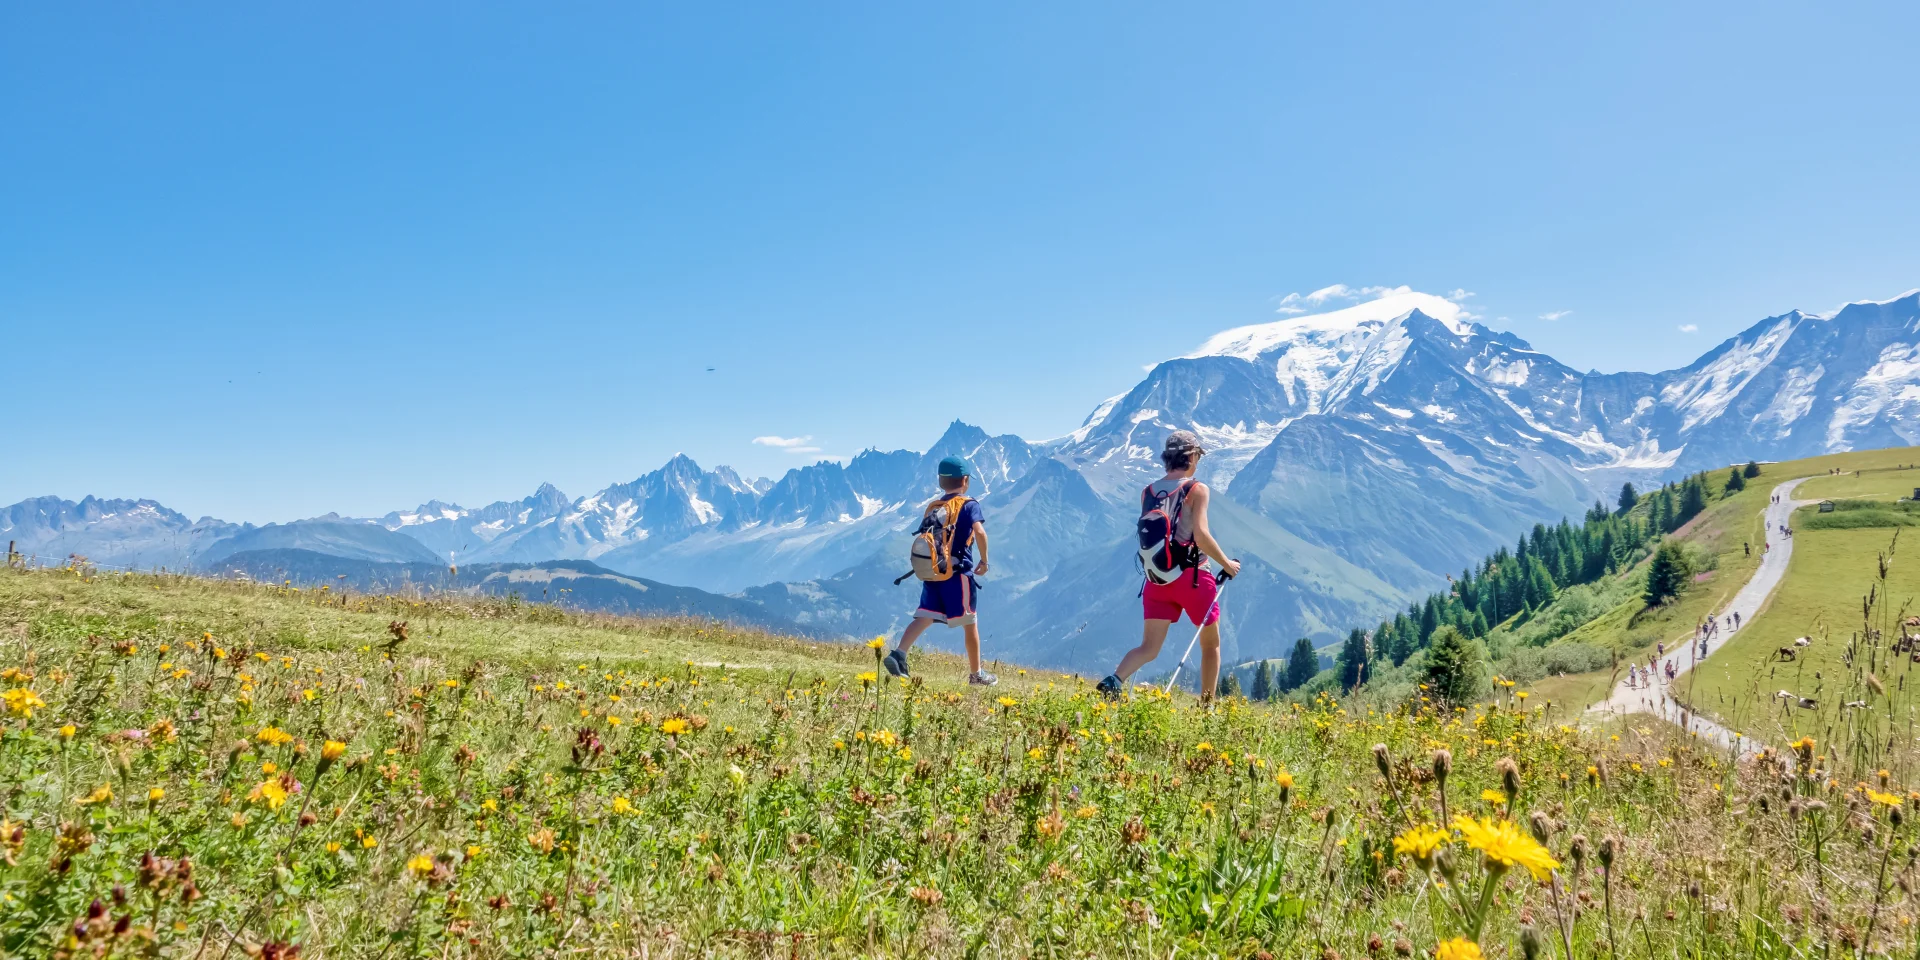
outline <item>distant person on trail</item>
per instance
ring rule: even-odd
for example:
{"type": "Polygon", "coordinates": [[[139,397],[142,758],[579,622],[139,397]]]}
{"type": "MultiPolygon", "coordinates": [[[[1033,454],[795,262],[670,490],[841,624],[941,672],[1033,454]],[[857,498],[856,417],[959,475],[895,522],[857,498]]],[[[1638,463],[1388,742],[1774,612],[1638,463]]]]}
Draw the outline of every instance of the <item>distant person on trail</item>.
{"type": "Polygon", "coordinates": [[[923,514],[922,532],[935,525],[951,541],[945,545],[950,567],[944,579],[935,580],[924,577],[919,605],[893,650],[882,660],[890,676],[909,677],[907,652],[930,625],[939,621],[951,627],[962,627],[970,669],[967,683],[977,686],[993,686],[998,678],[982,668],[977,616],[978,585],[973,575],[988,573],[988,539],[979,502],[966,496],[970,486],[971,467],[965,459],[956,456],[943,459],[938,466],[938,480],[943,494],[928,504],[923,514]],[[977,543],[980,554],[978,565],[973,562],[972,548],[977,543]]]}
{"type": "Polygon", "coordinates": [[[1240,567],[1212,537],[1208,523],[1209,487],[1193,478],[1205,450],[1197,436],[1187,431],[1175,431],[1167,437],[1161,457],[1167,473],[1142,491],[1142,526],[1153,516],[1164,515],[1170,524],[1164,550],[1173,560],[1177,574],[1165,583],[1156,579],[1157,570],[1148,569],[1142,593],[1144,623],[1142,644],[1125,654],[1113,673],[1100,682],[1097,689],[1108,698],[1118,698],[1130,676],[1158,656],[1170,628],[1184,615],[1201,629],[1197,638],[1202,651],[1200,687],[1203,702],[1211,700],[1217,682],[1220,663],[1219,609],[1217,602],[1219,583],[1206,562],[1210,558],[1219,564],[1225,579],[1238,575],[1240,567]]]}

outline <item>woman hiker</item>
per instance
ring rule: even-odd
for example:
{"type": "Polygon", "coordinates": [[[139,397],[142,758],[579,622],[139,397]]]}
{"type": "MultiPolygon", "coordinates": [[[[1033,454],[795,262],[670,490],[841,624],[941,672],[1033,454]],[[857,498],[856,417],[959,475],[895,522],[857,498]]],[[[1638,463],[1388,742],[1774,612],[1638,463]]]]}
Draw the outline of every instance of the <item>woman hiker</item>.
{"type": "Polygon", "coordinates": [[[1108,698],[1117,698],[1131,675],[1158,656],[1171,626],[1184,615],[1201,628],[1197,639],[1202,651],[1200,687],[1203,702],[1212,699],[1220,667],[1218,583],[1206,560],[1218,563],[1226,579],[1238,575],[1240,567],[1213,538],[1208,523],[1209,487],[1193,479],[1205,449],[1196,435],[1187,431],[1175,431],[1167,437],[1161,457],[1166,474],[1143,491],[1143,517],[1155,509],[1165,510],[1173,519],[1171,545],[1184,551],[1183,574],[1164,584],[1147,577],[1142,591],[1144,624],[1142,644],[1125,654],[1113,673],[1101,681],[1097,689],[1108,698]]]}

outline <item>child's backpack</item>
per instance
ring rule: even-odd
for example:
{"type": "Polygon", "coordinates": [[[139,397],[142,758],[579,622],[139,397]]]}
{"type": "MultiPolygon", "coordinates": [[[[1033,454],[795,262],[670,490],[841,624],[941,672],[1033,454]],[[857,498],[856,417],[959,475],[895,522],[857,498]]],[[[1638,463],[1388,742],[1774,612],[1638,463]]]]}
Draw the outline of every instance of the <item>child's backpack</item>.
{"type": "Polygon", "coordinates": [[[912,575],[923,581],[938,582],[949,580],[955,573],[951,554],[958,532],[956,528],[964,505],[971,502],[971,498],[957,496],[942,500],[934,500],[923,510],[923,518],[910,547],[909,555],[912,568],[912,575]]]}
{"type": "Polygon", "coordinates": [[[1165,584],[1175,582],[1187,568],[1198,571],[1201,552],[1192,540],[1180,541],[1176,536],[1180,517],[1191,489],[1192,479],[1186,479],[1175,489],[1163,495],[1157,495],[1151,484],[1143,491],[1142,510],[1137,526],[1139,541],[1139,560],[1150,582],[1165,584]]]}

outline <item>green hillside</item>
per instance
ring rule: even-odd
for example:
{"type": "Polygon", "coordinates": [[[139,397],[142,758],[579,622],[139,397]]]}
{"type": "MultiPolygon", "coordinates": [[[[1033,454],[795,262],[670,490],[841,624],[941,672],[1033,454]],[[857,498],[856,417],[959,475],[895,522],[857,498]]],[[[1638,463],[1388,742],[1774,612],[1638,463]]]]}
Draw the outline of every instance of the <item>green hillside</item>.
{"type": "Polygon", "coordinates": [[[1232,699],[1211,710],[1145,693],[1111,706],[1071,679],[1009,669],[999,689],[966,689],[952,658],[919,656],[913,683],[875,677],[875,651],[731,631],[701,622],[624,620],[496,601],[415,601],[160,577],[0,569],[0,955],[15,957],[378,957],[1141,957],[1518,956],[1541,942],[1577,956],[1638,956],[1642,944],[1686,944],[1689,957],[1803,957],[1855,942],[1910,953],[1915,906],[1902,891],[1910,861],[1880,870],[1908,829],[1852,788],[1853,769],[1794,780],[1791,817],[1777,771],[1737,767],[1651,724],[1608,739],[1557,723],[1513,694],[1478,709],[1435,702],[1381,711],[1329,698],[1272,707],[1232,699]]]}
{"type": "Polygon", "coordinates": [[[1801,486],[1795,499],[1842,498],[1835,513],[1820,513],[1817,506],[1802,507],[1793,516],[1795,550],[1786,576],[1765,612],[1697,672],[1688,694],[1700,709],[1716,713],[1756,737],[1782,743],[1808,734],[1827,742],[1843,742],[1897,762],[1912,754],[1916,745],[1908,732],[1913,715],[1913,658],[1890,650],[1903,632],[1920,634],[1920,627],[1902,628],[1900,621],[1920,613],[1920,539],[1915,538],[1913,506],[1896,502],[1911,495],[1920,473],[1905,464],[1920,461],[1920,451],[1905,449],[1822,459],[1811,464],[1848,471],[1840,476],[1818,475],[1801,486]],[[1818,702],[1816,709],[1804,710],[1776,696],[1782,691],[1818,702]],[[1791,662],[1780,654],[1781,647],[1795,648],[1791,662]],[[1793,645],[1801,636],[1810,640],[1804,648],[1793,645]],[[1870,672],[1880,689],[1866,679],[1870,672]]]}

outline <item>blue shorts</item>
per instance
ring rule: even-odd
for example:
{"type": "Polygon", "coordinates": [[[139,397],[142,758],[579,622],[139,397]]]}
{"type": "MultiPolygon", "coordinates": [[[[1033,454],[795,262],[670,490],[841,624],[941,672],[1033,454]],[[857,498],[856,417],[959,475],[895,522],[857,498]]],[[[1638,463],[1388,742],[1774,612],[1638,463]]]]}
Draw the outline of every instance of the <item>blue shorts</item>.
{"type": "Polygon", "coordinates": [[[928,619],[945,623],[949,626],[964,626],[976,623],[977,585],[970,574],[960,574],[943,581],[923,582],[919,607],[913,615],[915,619],[928,619]]]}

